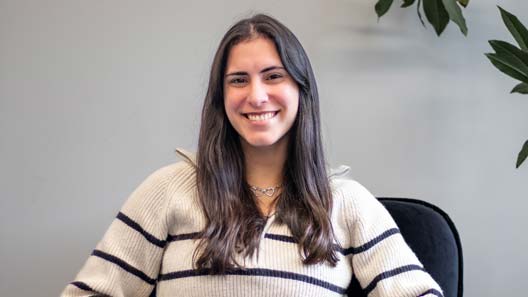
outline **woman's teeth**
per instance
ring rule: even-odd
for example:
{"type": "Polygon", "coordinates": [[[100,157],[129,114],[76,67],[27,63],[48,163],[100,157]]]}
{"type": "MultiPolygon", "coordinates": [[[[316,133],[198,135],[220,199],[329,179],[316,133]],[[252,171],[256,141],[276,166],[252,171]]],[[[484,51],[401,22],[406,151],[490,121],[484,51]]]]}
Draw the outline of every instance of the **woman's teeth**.
{"type": "Polygon", "coordinates": [[[272,118],[275,114],[275,112],[266,112],[268,113],[256,114],[247,114],[247,118],[252,121],[259,121],[266,120],[272,118]]]}

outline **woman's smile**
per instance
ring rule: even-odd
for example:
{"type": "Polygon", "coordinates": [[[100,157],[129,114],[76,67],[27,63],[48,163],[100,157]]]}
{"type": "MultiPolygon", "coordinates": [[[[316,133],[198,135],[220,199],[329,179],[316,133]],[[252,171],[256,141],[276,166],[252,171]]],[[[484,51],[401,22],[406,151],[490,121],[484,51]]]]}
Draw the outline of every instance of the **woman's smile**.
{"type": "Polygon", "coordinates": [[[264,112],[259,112],[247,113],[243,114],[249,121],[255,124],[266,123],[270,120],[276,117],[276,115],[280,112],[278,111],[268,111],[264,112]]]}

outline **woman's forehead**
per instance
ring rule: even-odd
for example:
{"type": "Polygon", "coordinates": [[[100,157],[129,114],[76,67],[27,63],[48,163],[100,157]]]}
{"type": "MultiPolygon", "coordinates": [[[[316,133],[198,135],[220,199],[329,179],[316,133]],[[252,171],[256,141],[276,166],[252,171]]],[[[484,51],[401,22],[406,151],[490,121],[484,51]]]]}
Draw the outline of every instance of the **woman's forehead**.
{"type": "Polygon", "coordinates": [[[227,62],[226,72],[250,70],[257,70],[273,66],[282,66],[281,59],[277,51],[275,44],[268,38],[259,37],[238,43],[230,49],[227,62]]]}

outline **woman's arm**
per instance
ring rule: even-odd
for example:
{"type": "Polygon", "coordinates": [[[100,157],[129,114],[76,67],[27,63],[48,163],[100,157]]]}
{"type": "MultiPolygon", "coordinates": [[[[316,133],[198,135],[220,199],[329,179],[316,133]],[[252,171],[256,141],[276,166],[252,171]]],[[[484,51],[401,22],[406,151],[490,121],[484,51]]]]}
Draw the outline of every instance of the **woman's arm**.
{"type": "Polygon", "coordinates": [[[370,192],[357,182],[350,180],[344,188],[344,195],[351,195],[345,198],[350,202],[345,208],[348,217],[352,218],[349,222],[349,230],[353,248],[352,263],[355,275],[367,295],[373,297],[389,297],[443,296],[441,288],[424,269],[422,265],[414,253],[406,243],[393,219],[385,208],[370,192]]]}
{"type": "Polygon", "coordinates": [[[82,296],[141,296],[149,296],[154,287],[159,271],[168,231],[166,220],[168,201],[166,193],[167,185],[174,173],[174,166],[167,166],[156,171],[140,184],[130,196],[100,242],[96,247],[73,282],[67,285],[61,296],[65,297],[82,296]]]}

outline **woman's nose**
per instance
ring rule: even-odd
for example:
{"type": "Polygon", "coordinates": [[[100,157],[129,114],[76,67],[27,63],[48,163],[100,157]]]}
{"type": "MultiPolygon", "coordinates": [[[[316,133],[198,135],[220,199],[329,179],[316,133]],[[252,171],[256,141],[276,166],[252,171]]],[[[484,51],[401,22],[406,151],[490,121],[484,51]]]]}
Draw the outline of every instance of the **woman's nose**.
{"type": "Polygon", "coordinates": [[[258,107],[269,100],[267,92],[267,89],[265,84],[258,80],[253,80],[250,87],[250,91],[248,96],[248,100],[250,104],[256,107],[258,107]]]}

